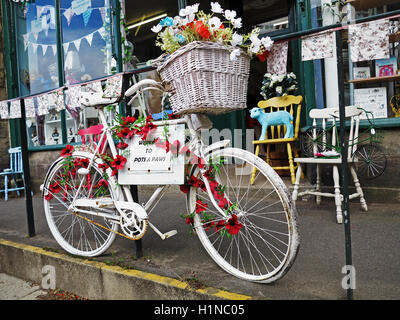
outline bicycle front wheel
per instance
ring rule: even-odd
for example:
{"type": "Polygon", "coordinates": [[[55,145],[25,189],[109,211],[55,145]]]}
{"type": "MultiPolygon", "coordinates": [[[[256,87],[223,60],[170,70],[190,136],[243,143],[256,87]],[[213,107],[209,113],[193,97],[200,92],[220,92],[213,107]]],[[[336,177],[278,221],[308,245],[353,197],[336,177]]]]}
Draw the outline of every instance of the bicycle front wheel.
{"type": "MultiPolygon", "coordinates": [[[[49,173],[47,179],[44,184],[44,207],[47,223],[54,238],[63,249],[74,255],[89,257],[97,256],[101,254],[109,248],[115,238],[115,233],[118,229],[118,224],[113,220],[91,214],[79,212],[75,212],[69,208],[75,198],[80,199],[84,198],[87,199],[99,198],[106,199],[114,199],[114,193],[111,178],[107,184],[102,179],[102,171],[98,168],[96,163],[93,164],[87,174],[82,175],[77,172],[77,169],[86,165],[90,160],[90,155],[83,153],[74,153],[70,159],[74,164],[76,168],[68,170],[68,165],[62,160],[55,164],[49,173]],[[83,180],[83,185],[79,190],[79,186],[83,180]]],[[[86,208],[89,212],[107,213],[112,216],[117,216],[116,208],[102,209],[86,208]]]]}
{"type": "Polygon", "coordinates": [[[293,263],[297,254],[299,246],[299,238],[296,220],[297,215],[295,206],[287,189],[282,180],[271,167],[258,157],[244,150],[233,148],[228,148],[212,152],[206,159],[211,163],[204,178],[198,168],[194,170],[191,179],[198,181],[207,179],[206,187],[200,188],[191,187],[188,193],[188,203],[190,212],[197,212],[193,218],[193,226],[203,246],[215,262],[224,270],[237,277],[248,281],[268,283],[279,279],[287,272],[293,263]],[[257,169],[254,184],[249,183],[253,169],[257,169]]]}
{"type": "Polygon", "coordinates": [[[353,155],[353,159],[354,164],[357,174],[360,178],[369,179],[373,179],[377,178],[382,175],[386,168],[387,162],[386,156],[381,147],[377,146],[374,144],[364,144],[359,146],[353,155]]]}

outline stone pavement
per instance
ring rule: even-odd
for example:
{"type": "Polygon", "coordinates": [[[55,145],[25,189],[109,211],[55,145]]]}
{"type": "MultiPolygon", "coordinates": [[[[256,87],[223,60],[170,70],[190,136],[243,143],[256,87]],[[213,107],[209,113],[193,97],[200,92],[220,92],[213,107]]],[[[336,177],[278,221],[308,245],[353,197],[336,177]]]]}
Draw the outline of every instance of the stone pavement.
{"type": "MultiPolygon", "coordinates": [[[[344,226],[335,223],[335,210],[333,202],[328,200],[317,206],[312,199],[297,202],[301,241],[300,250],[294,265],[285,277],[270,285],[251,283],[236,279],[219,268],[209,257],[196,237],[189,234],[186,224],[178,215],[185,210],[185,198],[176,194],[166,194],[161,205],[152,212],[151,221],[164,232],[175,228],[179,231],[175,237],[162,241],[152,230],[142,239],[143,257],[135,257],[135,244],[120,236],[103,256],[90,259],[71,257],[60,248],[51,235],[45,220],[41,197],[34,195],[34,212],[36,235],[31,238],[27,237],[25,200],[21,198],[0,201],[0,272],[38,283],[42,279],[41,269],[45,264],[55,265],[57,272],[57,287],[91,299],[181,299],[215,299],[336,300],[346,299],[346,291],[342,287],[342,269],[345,264],[344,226]]],[[[400,240],[399,234],[400,224],[399,204],[393,203],[368,203],[370,210],[366,213],[361,211],[357,201],[352,199],[350,208],[352,231],[353,264],[356,271],[356,288],[354,292],[354,299],[398,300],[400,296],[400,240]]],[[[13,295],[5,284],[1,298],[5,293],[13,295]]],[[[26,298],[30,295],[22,293],[14,297],[26,298]]],[[[139,194],[141,202],[146,195],[139,194]]]]}

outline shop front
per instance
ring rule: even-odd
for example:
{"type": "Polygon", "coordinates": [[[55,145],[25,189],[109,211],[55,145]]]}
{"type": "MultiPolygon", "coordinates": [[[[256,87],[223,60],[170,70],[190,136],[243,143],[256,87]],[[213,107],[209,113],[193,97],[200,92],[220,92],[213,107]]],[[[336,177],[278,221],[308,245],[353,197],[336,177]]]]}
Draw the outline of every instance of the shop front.
{"type": "MultiPolygon", "coordinates": [[[[2,18],[8,99],[20,97],[33,97],[33,112],[26,117],[26,130],[33,182],[35,187],[39,184],[47,167],[67,144],[81,143],[78,130],[97,123],[97,113],[95,109],[70,108],[73,103],[73,86],[91,83],[123,71],[146,70],[137,74],[137,78],[157,78],[157,74],[148,68],[148,61],[157,57],[163,52],[155,45],[156,35],[151,29],[162,17],[178,15],[180,9],[190,4],[201,3],[199,8],[209,12],[210,1],[187,1],[177,0],[159,1],[151,0],[144,2],[108,0],[49,0],[21,1],[2,0],[2,18]],[[71,94],[63,95],[63,107],[56,108],[48,103],[43,111],[43,93],[54,91],[66,87],[71,94]]],[[[297,76],[298,88],[296,94],[304,97],[304,107],[301,116],[301,126],[304,130],[311,124],[308,114],[311,109],[338,106],[338,79],[335,47],[331,47],[332,54],[306,58],[303,55],[304,34],[309,31],[308,36],[319,34],[324,27],[329,31],[329,26],[344,26],[342,32],[344,67],[344,91],[346,105],[361,104],[373,112],[378,126],[382,128],[384,135],[382,143],[388,154],[388,168],[383,176],[370,184],[371,190],[378,186],[382,188],[398,188],[399,149],[400,145],[396,138],[400,124],[399,111],[399,77],[397,70],[399,41],[397,37],[400,5],[393,1],[350,1],[351,7],[343,1],[330,0],[240,1],[218,1],[224,8],[236,11],[243,20],[243,31],[248,31],[257,25],[261,36],[269,35],[280,49],[279,62],[270,56],[266,61],[252,59],[247,101],[249,110],[261,100],[260,89],[266,72],[293,73],[297,76]],[[386,17],[390,31],[390,40],[385,55],[358,56],[349,49],[350,30],[346,21],[375,17],[377,21],[382,14],[386,17]]],[[[258,129],[258,124],[249,117],[247,110],[211,117],[216,129],[258,129]]],[[[20,119],[8,116],[10,139],[3,145],[16,146],[21,144],[20,119]]],[[[246,146],[245,136],[232,135],[235,145],[246,146]]],[[[364,44],[355,40],[353,47],[361,48],[364,44]]],[[[149,99],[150,109],[153,101],[149,99]]]]}

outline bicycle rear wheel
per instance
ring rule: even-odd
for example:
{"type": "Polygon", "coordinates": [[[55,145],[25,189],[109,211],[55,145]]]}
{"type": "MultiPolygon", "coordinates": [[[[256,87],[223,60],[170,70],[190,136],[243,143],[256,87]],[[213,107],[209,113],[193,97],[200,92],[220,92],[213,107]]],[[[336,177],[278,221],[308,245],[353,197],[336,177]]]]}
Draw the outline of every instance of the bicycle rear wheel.
{"type": "MultiPolygon", "coordinates": [[[[77,212],[68,209],[76,195],[78,200],[84,198],[89,199],[98,198],[107,199],[114,199],[114,192],[111,180],[99,191],[99,184],[102,178],[102,171],[98,168],[96,163],[93,164],[88,173],[84,175],[78,174],[76,170],[68,170],[65,162],[61,160],[53,166],[44,185],[44,207],[47,223],[54,238],[63,249],[74,255],[89,257],[97,256],[101,254],[109,248],[115,238],[115,232],[118,228],[118,224],[111,220],[99,216],[77,212]],[[78,188],[82,180],[84,184],[78,194],[78,188]]],[[[72,159],[78,167],[83,166],[91,159],[86,153],[73,153],[72,159]]],[[[117,217],[117,213],[115,208],[103,209],[98,208],[98,212],[106,212],[117,217]]],[[[96,209],[91,208],[87,208],[87,211],[96,212],[96,209]]]]}
{"type": "Polygon", "coordinates": [[[206,159],[218,164],[209,168],[217,168],[210,177],[213,170],[208,169],[207,178],[203,178],[198,168],[193,173],[192,179],[202,179],[207,187],[199,188],[191,187],[188,193],[188,204],[190,213],[198,211],[193,218],[193,226],[201,242],[214,261],[223,269],[234,276],[248,281],[268,283],[279,279],[287,272],[293,263],[297,254],[299,246],[299,237],[296,220],[297,214],[295,206],[285,185],[281,179],[271,167],[258,157],[244,150],[233,148],[228,148],[212,152],[206,159]],[[249,184],[253,168],[258,169],[254,185],[249,184]]]}
{"type": "Polygon", "coordinates": [[[314,157],[314,144],[316,147],[316,152],[322,152],[326,151],[327,147],[326,141],[331,142],[329,132],[325,131],[320,128],[316,127],[311,127],[301,134],[301,143],[300,141],[302,156],[305,157],[314,157]],[[316,133],[314,137],[314,129],[316,133]],[[324,141],[324,135],[326,136],[324,141]]]}
{"type": "Polygon", "coordinates": [[[364,144],[359,146],[353,155],[353,159],[354,164],[357,174],[360,178],[369,179],[373,179],[377,178],[382,175],[386,168],[387,162],[386,156],[381,147],[374,144],[364,144]]]}

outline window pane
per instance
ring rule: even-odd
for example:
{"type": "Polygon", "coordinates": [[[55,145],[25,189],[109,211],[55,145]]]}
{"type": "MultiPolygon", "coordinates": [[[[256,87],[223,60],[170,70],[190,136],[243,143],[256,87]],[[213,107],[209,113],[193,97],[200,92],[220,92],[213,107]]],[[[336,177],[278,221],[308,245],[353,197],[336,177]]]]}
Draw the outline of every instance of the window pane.
{"type": "Polygon", "coordinates": [[[33,3],[26,3],[25,9],[18,3],[14,5],[16,16],[17,61],[18,60],[19,83],[20,95],[27,95],[49,90],[58,87],[57,57],[54,0],[37,0],[33,3]]]}
{"type": "Polygon", "coordinates": [[[113,61],[110,28],[110,8],[108,0],[61,0],[61,14],[63,43],[64,59],[65,83],[72,84],[102,77],[111,74],[113,61]]]}

